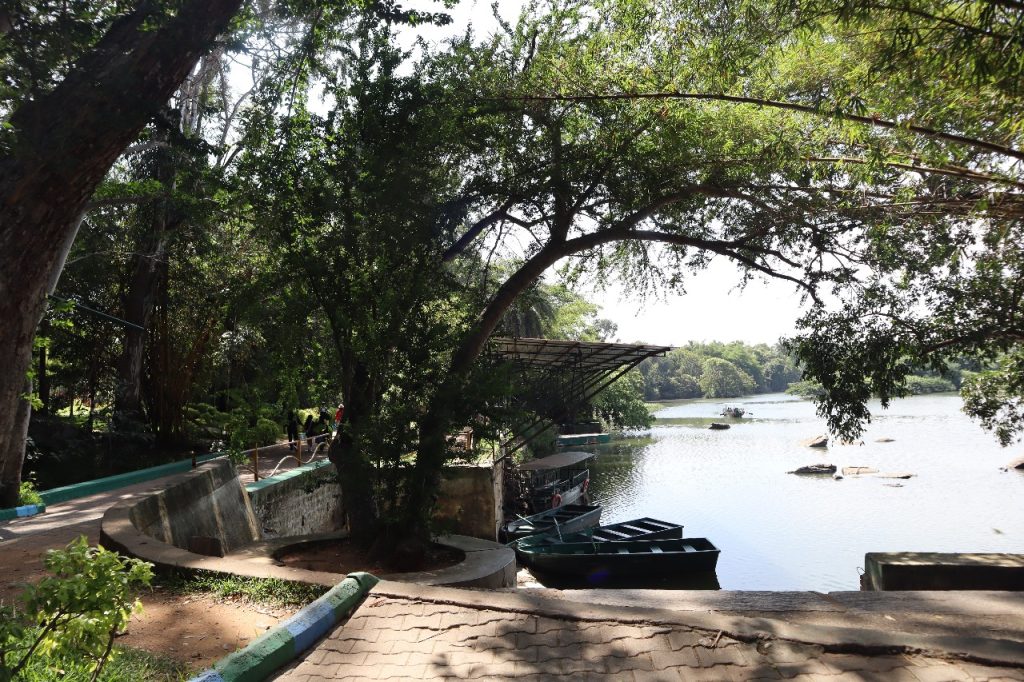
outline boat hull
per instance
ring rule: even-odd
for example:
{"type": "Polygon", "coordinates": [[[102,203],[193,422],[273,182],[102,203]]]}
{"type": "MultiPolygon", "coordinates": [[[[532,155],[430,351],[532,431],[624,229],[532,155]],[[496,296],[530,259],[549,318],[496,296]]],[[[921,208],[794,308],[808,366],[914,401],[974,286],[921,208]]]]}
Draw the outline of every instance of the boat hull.
{"type": "Polygon", "coordinates": [[[602,579],[617,580],[648,576],[670,576],[693,572],[713,572],[716,568],[720,551],[705,538],[686,538],[675,540],[663,540],[627,542],[561,543],[543,546],[516,548],[517,559],[532,570],[551,575],[585,578],[598,576],[602,579]]]}
{"type": "Polygon", "coordinates": [[[589,542],[626,542],[635,540],[678,539],[683,538],[683,525],[645,517],[624,522],[596,527],[569,535],[563,534],[560,541],[554,534],[545,534],[526,537],[517,541],[517,548],[560,543],[589,542]]]}
{"type": "Polygon", "coordinates": [[[584,530],[599,525],[602,509],[601,505],[564,505],[557,508],[519,520],[508,523],[502,528],[499,539],[503,542],[510,542],[533,535],[553,533],[557,537],[559,533],[563,535],[579,533],[584,530]]]}

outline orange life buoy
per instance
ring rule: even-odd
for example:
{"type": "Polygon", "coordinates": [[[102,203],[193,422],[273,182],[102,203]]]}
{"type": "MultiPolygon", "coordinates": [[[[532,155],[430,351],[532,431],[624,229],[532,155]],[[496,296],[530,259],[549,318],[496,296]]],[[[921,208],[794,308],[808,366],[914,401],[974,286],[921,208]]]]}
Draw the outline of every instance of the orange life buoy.
{"type": "Polygon", "coordinates": [[[562,501],[562,497],[559,493],[555,493],[551,499],[552,504],[552,508],[556,508],[561,506],[562,501]]]}

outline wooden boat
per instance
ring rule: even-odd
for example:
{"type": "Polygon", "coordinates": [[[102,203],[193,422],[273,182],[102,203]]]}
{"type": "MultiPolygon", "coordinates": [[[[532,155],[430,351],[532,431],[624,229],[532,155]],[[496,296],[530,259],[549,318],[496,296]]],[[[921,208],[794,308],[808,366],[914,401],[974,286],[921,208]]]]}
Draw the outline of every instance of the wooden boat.
{"type": "Polygon", "coordinates": [[[511,542],[520,538],[543,533],[552,533],[573,534],[594,526],[599,523],[602,509],[601,505],[563,505],[563,506],[530,516],[517,519],[506,523],[499,534],[502,542],[511,542]]]}
{"type": "Polygon", "coordinates": [[[526,537],[516,541],[516,545],[521,547],[547,544],[585,542],[617,542],[641,540],[647,541],[661,539],[678,539],[683,537],[683,525],[645,517],[624,522],[602,526],[570,534],[563,533],[560,538],[555,532],[526,537]]]}
{"type": "Polygon", "coordinates": [[[720,552],[707,538],[684,538],[646,541],[557,543],[514,548],[519,562],[538,572],[556,575],[587,576],[599,576],[603,579],[618,579],[642,576],[656,576],[673,575],[688,572],[706,572],[715,570],[720,552]]]}

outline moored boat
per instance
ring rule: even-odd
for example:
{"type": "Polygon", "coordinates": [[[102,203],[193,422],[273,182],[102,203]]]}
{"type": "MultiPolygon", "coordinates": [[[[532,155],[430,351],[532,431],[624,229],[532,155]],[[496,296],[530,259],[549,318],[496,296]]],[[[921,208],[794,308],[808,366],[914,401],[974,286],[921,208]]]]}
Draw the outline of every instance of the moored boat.
{"type": "Polygon", "coordinates": [[[628,578],[640,575],[660,576],[692,572],[706,572],[715,570],[720,552],[707,538],[684,538],[646,541],[557,543],[532,546],[515,547],[517,559],[530,569],[549,574],[582,577],[598,575],[607,579],[628,578]]]}
{"type": "Polygon", "coordinates": [[[533,535],[516,541],[516,546],[530,546],[546,544],[585,542],[619,542],[639,540],[678,539],[683,537],[683,525],[645,517],[624,522],[597,527],[576,533],[558,535],[553,533],[533,535]]]}
{"type": "Polygon", "coordinates": [[[723,408],[720,414],[725,417],[736,418],[742,418],[746,412],[742,407],[734,405],[728,405],[723,408]]]}
{"type": "Polygon", "coordinates": [[[522,517],[506,523],[499,534],[502,542],[509,542],[537,534],[550,533],[566,535],[573,534],[598,525],[602,509],[601,505],[573,505],[569,504],[527,517],[522,517]]]}
{"type": "Polygon", "coordinates": [[[583,463],[594,457],[594,453],[582,452],[563,452],[542,459],[526,462],[518,467],[525,478],[525,496],[526,507],[531,511],[536,513],[562,506],[576,503],[586,496],[590,479],[590,471],[583,463]]]}

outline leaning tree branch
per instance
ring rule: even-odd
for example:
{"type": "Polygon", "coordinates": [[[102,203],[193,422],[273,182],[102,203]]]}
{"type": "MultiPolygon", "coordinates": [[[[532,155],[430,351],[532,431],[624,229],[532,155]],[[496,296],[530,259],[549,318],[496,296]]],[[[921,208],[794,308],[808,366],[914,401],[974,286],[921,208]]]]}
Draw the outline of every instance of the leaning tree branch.
{"type": "Polygon", "coordinates": [[[941,140],[955,144],[981,149],[1024,161],[1024,151],[1005,145],[948,132],[912,123],[904,124],[895,121],[834,110],[826,111],[814,106],[798,103],[718,93],[671,91],[654,92],[595,93],[579,95],[558,94],[548,95],[532,94],[482,98],[486,100],[534,102],[581,102],[653,99],[657,100],[680,99],[686,100],[719,101],[795,111],[808,114],[839,119],[891,130],[905,130],[928,138],[941,140]]]}

